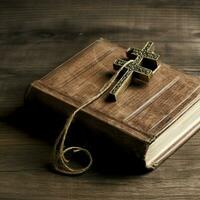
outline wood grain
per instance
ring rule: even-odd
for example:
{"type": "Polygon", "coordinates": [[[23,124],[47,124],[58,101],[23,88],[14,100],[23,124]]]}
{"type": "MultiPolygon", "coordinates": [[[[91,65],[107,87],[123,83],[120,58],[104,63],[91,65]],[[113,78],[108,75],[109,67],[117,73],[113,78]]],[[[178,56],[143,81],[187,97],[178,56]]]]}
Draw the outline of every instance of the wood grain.
{"type": "Polygon", "coordinates": [[[63,120],[41,118],[35,122],[30,120],[31,116],[26,114],[23,107],[23,96],[26,88],[30,82],[41,77],[88,44],[100,37],[104,37],[127,46],[142,46],[145,40],[153,40],[156,45],[156,49],[161,55],[162,61],[184,70],[191,74],[200,75],[199,61],[200,21],[200,2],[196,0],[188,1],[168,1],[164,0],[124,1],[78,1],[26,1],[22,0],[16,1],[8,1],[2,0],[0,6],[0,117],[0,199],[91,199],[175,199],[199,199],[200,193],[200,140],[199,133],[195,136],[157,170],[144,176],[130,175],[103,174],[94,169],[85,175],[76,177],[66,177],[52,172],[47,165],[49,158],[53,139],[62,126],[63,120]],[[54,128],[46,129],[48,124],[52,124],[54,128]],[[51,140],[49,135],[54,135],[51,140]]]}

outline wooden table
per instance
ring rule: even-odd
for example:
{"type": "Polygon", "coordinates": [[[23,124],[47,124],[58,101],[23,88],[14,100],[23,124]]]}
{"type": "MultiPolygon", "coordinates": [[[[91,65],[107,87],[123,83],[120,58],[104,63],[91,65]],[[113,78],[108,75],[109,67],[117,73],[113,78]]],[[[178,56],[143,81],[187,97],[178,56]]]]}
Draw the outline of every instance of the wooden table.
{"type": "Polygon", "coordinates": [[[41,77],[88,44],[101,36],[127,46],[142,47],[145,41],[150,40],[155,41],[157,50],[161,55],[161,60],[193,75],[200,75],[200,1],[196,0],[170,1],[163,0],[157,1],[150,0],[122,1],[104,1],[100,0],[92,1],[58,1],[36,0],[32,1],[20,0],[17,1],[0,1],[0,8],[0,199],[35,199],[39,200],[76,199],[131,199],[174,199],[200,199],[200,134],[197,134],[159,168],[153,172],[142,176],[130,175],[129,176],[105,174],[100,173],[95,169],[81,176],[73,177],[62,176],[53,172],[48,166],[52,143],[48,139],[48,123],[54,124],[58,127],[52,130],[57,134],[59,129],[57,121],[43,123],[43,119],[40,126],[34,126],[34,117],[29,116],[24,115],[23,98],[25,90],[29,83],[41,77]],[[29,117],[32,121],[32,127],[28,122],[29,117]]]}

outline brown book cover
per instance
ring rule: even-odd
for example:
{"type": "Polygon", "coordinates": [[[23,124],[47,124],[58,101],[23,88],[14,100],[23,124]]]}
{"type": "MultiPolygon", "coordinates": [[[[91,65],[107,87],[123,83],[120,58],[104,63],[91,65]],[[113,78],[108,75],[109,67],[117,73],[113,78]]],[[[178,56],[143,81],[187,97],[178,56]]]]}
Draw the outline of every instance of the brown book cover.
{"type": "MultiPolygon", "coordinates": [[[[145,84],[136,81],[131,84],[115,102],[110,102],[106,101],[107,93],[83,109],[80,113],[80,119],[91,128],[98,129],[102,131],[114,140],[130,149],[139,157],[144,160],[147,168],[154,168],[157,166],[171,154],[199,129],[200,125],[200,78],[187,75],[180,71],[174,69],[168,65],[159,61],[159,68],[149,82],[145,84]]],[[[59,66],[44,77],[39,80],[34,81],[31,85],[29,96],[31,100],[37,99],[53,108],[57,109],[60,112],[68,113],[82,105],[89,99],[98,93],[103,86],[112,76],[116,72],[113,69],[113,62],[119,58],[125,57],[126,48],[120,46],[103,39],[99,39],[59,66]]]]}

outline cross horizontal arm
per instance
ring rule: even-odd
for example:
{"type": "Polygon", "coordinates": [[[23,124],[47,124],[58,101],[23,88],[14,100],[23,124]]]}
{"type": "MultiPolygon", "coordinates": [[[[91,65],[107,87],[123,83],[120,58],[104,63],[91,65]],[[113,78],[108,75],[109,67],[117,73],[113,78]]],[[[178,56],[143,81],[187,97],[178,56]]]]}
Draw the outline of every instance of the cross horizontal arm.
{"type": "Polygon", "coordinates": [[[153,52],[146,52],[148,51],[142,52],[142,50],[135,48],[129,48],[128,52],[127,50],[127,55],[129,58],[134,57],[136,57],[142,53],[143,57],[148,59],[155,60],[155,61],[158,60],[159,56],[160,55],[153,52]]]}
{"type": "Polygon", "coordinates": [[[150,79],[153,75],[153,71],[147,68],[137,65],[138,66],[133,66],[133,69],[135,77],[143,81],[149,81],[150,79]]]}
{"type": "Polygon", "coordinates": [[[122,65],[125,65],[127,61],[122,59],[118,59],[114,61],[113,65],[114,69],[118,70],[119,69],[122,67],[124,66],[122,65]]]}
{"type": "MultiPolygon", "coordinates": [[[[140,65],[136,65],[133,61],[133,63],[129,63],[125,68],[130,70],[133,71],[137,78],[138,78],[144,81],[148,81],[152,76],[153,75],[153,71],[150,69],[144,67],[140,65]]],[[[114,65],[114,69],[116,69],[117,70],[125,65],[127,61],[122,59],[117,59],[116,61],[115,59],[114,65]]]]}

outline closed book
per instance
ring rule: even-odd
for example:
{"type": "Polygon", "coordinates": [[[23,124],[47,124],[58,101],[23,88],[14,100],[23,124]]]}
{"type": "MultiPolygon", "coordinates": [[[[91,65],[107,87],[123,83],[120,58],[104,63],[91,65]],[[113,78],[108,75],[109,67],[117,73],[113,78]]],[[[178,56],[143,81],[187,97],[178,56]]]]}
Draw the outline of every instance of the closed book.
{"type": "MultiPolygon", "coordinates": [[[[154,169],[190,138],[200,127],[200,78],[188,75],[158,60],[158,68],[149,82],[145,84],[137,79],[133,81],[121,95],[120,94],[116,101],[107,101],[108,92],[81,110],[78,116],[82,123],[94,130],[93,134],[99,131],[110,138],[110,142],[118,143],[124,148],[129,149],[129,152],[143,161],[145,168],[154,169]]],[[[70,113],[75,109],[86,103],[89,99],[96,95],[103,86],[116,72],[113,68],[113,62],[117,59],[125,57],[126,48],[104,39],[99,39],[59,66],[42,78],[33,82],[30,87],[28,99],[33,101],[38,100],[52,108],[64,113],[70,113]]]]}

